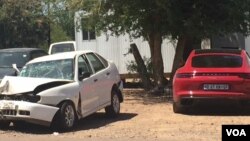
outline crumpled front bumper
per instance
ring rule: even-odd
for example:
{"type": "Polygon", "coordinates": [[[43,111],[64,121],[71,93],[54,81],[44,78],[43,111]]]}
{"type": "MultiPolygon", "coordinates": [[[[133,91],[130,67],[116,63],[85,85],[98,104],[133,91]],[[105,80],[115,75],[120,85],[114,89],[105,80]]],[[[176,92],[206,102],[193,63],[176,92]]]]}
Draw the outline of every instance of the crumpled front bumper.
{"type": "Polygon", "coordinates": [[[59,109],[60,108],[56,107],[45,105],[34,103],[22,101],[4,100],[0,100],[0,120],[7,120],[11,121],[22,120],[24,121],[42,125],[49,126],[52,121],[54,116],[59,109]]]}

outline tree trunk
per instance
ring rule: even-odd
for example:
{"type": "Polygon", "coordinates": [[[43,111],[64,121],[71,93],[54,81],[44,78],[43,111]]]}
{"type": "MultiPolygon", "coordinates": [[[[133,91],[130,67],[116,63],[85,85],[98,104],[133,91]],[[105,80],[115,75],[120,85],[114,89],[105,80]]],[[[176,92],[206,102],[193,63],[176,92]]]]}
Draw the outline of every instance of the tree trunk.
{"type": "Polygon", "coordinates": [[[152,63],[153,71],[154,85],[159,88],[163,88],[167,81],[165,77],[164,76],[164,71],[162,55],[161,50],[162,38],[160,32],[153,32],[153,33],[149,35],[149,43],[151,54],[152,63]]]}
{"type": "Polygon", "coordinates": [[[137,65],[137,70],[142,81],[143,87],[146,90],[150,90],[152,87],[149,75],[147,71],[147,69],[142,58],[136,45],[137,44],[131,44],[130,47],[136,62],[138,66],[137,65]]]}
{"type": "Polygon", "coordinates": [[[170,77],[170,83],[168,84],[172,85],[172,83],[173,77],[176,71],[179,67],[183,65],[184,61],[183,60],[183,54],[185,45],[188,39],[188,37],[183,35],[181,36],[180,36],[178,40],[175,54],[173,63],[172,67],[172,71],[170,77]]]}
{"type": "Polygon", "coordinates": [[[172,85],[173,77],[176,71],[179,67],[183,66],[186,61],[186,60],[193,49],[196,49],[201,48],[201,40],[187,35],[181,35],[178,40],[177,47],[176,46],[176,51],[172,68],[172,71],[170,77],[170,83],[168,83],[172,85]]]}
{"type": "Polygon", "coordinates": [[[201,47],[201,39],[198,39],[194,37],[190,37],[189,39],[184,46],[183,59],[184,63],[186,61],[189,55],[193,49],[200,49],[201,47]]]}

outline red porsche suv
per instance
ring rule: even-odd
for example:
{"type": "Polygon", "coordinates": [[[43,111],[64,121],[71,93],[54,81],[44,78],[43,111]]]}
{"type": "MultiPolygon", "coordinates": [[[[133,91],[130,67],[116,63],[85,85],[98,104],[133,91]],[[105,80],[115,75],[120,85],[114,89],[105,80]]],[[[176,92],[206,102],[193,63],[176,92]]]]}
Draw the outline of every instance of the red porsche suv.
{"type": "Polygon", "coordinates": [[[246,51],[241,49],[207,49],[203,50],[193,50],[190,54],[184,66],[178,69],[174,75],[173,84],[173,111],[176,113],[181,113],[183,112],[192,106],[194,106],[196,102],[202,102],[202,100],[214,100],[218,99],[223,100],[234,100],[240,103],[246,103],[250,101],[250,59],[246,51]]]}

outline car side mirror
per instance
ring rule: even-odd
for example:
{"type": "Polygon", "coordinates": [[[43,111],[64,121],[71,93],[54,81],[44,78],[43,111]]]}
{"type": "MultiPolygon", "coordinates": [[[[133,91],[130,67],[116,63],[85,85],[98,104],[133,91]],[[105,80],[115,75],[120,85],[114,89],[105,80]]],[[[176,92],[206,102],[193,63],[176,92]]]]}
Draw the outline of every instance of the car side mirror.
{"type": "Polygon", "coordinates": [[[17,75],[19,75],[20,71],[19,69],[18,69],[16,64],[12,64],[12,68],[15,70],[17,75]]]}
{"type": "Polygon", "coordinates": [[[89,72],[83,72],[79,74],[79,80],[81,81],[86,78],[90,77],[91,73],[89,72]]]}

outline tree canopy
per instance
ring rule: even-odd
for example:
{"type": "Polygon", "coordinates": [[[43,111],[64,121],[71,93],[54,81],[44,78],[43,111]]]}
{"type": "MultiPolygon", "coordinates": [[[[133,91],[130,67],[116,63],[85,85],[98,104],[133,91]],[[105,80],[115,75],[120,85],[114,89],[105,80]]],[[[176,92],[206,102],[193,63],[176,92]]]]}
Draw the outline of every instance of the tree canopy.
{"type": "Polygon", "coordinates": [[[52,42],[55,42],[65,40],[74,40],[75,36],[74,19],[74,11],[71,11],[67,5],[67,0],[47,0],[47,7],[50,9],[47,9],[47,14],[50,20],[51,28],[51,34],[52,42]]]}
{"type": "Polygon", "coordinates": [[[0,32],[1,30],[0,39],[0,48],[4,48],[23,47],[23,46],[30,47],[37,47],[42,44],[47,40],[48,29],[47,18],[43,13],[43,9],[41,1],[35,0],[1,0],[0,3],[0,32]]]}
{"type": "Polygon", "coordinates": [[[200,48],[201,42],[202,39],[211,38],[214,36],[226,36],[233,33],[241,33],[246,36],[249,35],[250,19],[250,0],[243,0],[239,1],[231,0],[202,0],[204,1],[196,0],[191,0],[187,1],[179,0],[168,0],[167,16],[169,23],[169,27],[172,38],[178,39],[174,61],[172,69],[171,79],[181,61],[184,61],[191,51],[191,50],[196,48],[200,48]]]}
{"type": "Polygon", "coordinates": [[[183,58],[184,49],[187,54],[194,48],[194,44],[198,44],[203,39],[212,37],[216,35],[226,36],[231,33],[241,33],[245,35],[249,35],[250,13],[250,0],[0,0],[0,48],[14,47],[19,46],[29,46],[41,44],[47,41],[52,26],[52,34],[61,34],[54,36],[54,40],[67,39],[73,39],[74,33],[74,12],[81,10],[85,12],[85,27],[89,29],[91,28],[100,33],[108,31],[115,35],[121,35],[127,33],[133,38],[142,37],[148,42],[150,48],[153,71],[154,84],[157,86],[164,86],[166,83],[163,71],[163,63],[161,51],[162,40],[166,38],[178,40],[174,62],[173,74],[178,67],[177,65],[183,58]]]}
{"type": "Polygon", "coordinates": [[[60,41],[65,40],[74,40],[74,11],[69,11],[65,5],[66,0],[0,0],[0,32],[1,30],[0,39],[0,48],[26,47],[39,47],[48,48],[48,45],[52,42],[60,41]]]}
{"type": "Polygon", "coordinates": [[[194,36],[198,36],[202,38],[206,38],[210,37],[214,35],[224,35],[237,32],[242,33],[245,35],[249,35],[250,1],[248,0],[242,0],[238,1],[234,0],[191,0],[187,1],[181,0],[168,0],[167,5],[167,11],[166,11],[169,24],[168,24],[170,31],[172,37],[177,37],[183,34],[189,34],[194,36]]]}
{"type": "Polygon", "coordinates": [[[161,51],[161,47],[162,39],[166,37],[178,40],[175,60],[173,68],[173,74],[177,68],[177,65],[182,59],[184,48],[189,49],[187,53],[193,48],[193,44],[197,44],[194,40],[198,40],[198,45],[202,39],[213,37],[215,35],[225,35],[237,32],[247,35],[249,34],[249,22],[250,0],[242,0],[238,1],[234,0],[169,0],[91,0],[72,0],[68,2],[74,9],[86,11],[93,21],[89,24],[94,26],[97,31],[110,31],[117,36],[128,32],[131,37],[142,37],[149,42],[153,67],[154,78],[157,83],[163,84],[164,79],[160,79],[163,77],[163,69],[161,51]]]}
{"type": "Polygon", "coordinates": [[[163,63],[161,51],[162,36],[168,35],[167,24],[166,13],[166,8],[167,0],[125,0],[127,1],[119,0],[72,0],[68,2],[72,8],[78,10],[82,10],[88,13],[88,19],[92,19],[88,22],[90,26],[91,25],[95,26],[95,30],[98,32],[100,31],[105,32],[110,31],[114,35],[121,35],[127,33],[132,37],[136,38],[139,37],[144,37],[145,40],[149,42],[153,67],[153,73],[155,86],[156,85],[164,86],[165,80],[163,70],[163,63]]]}

